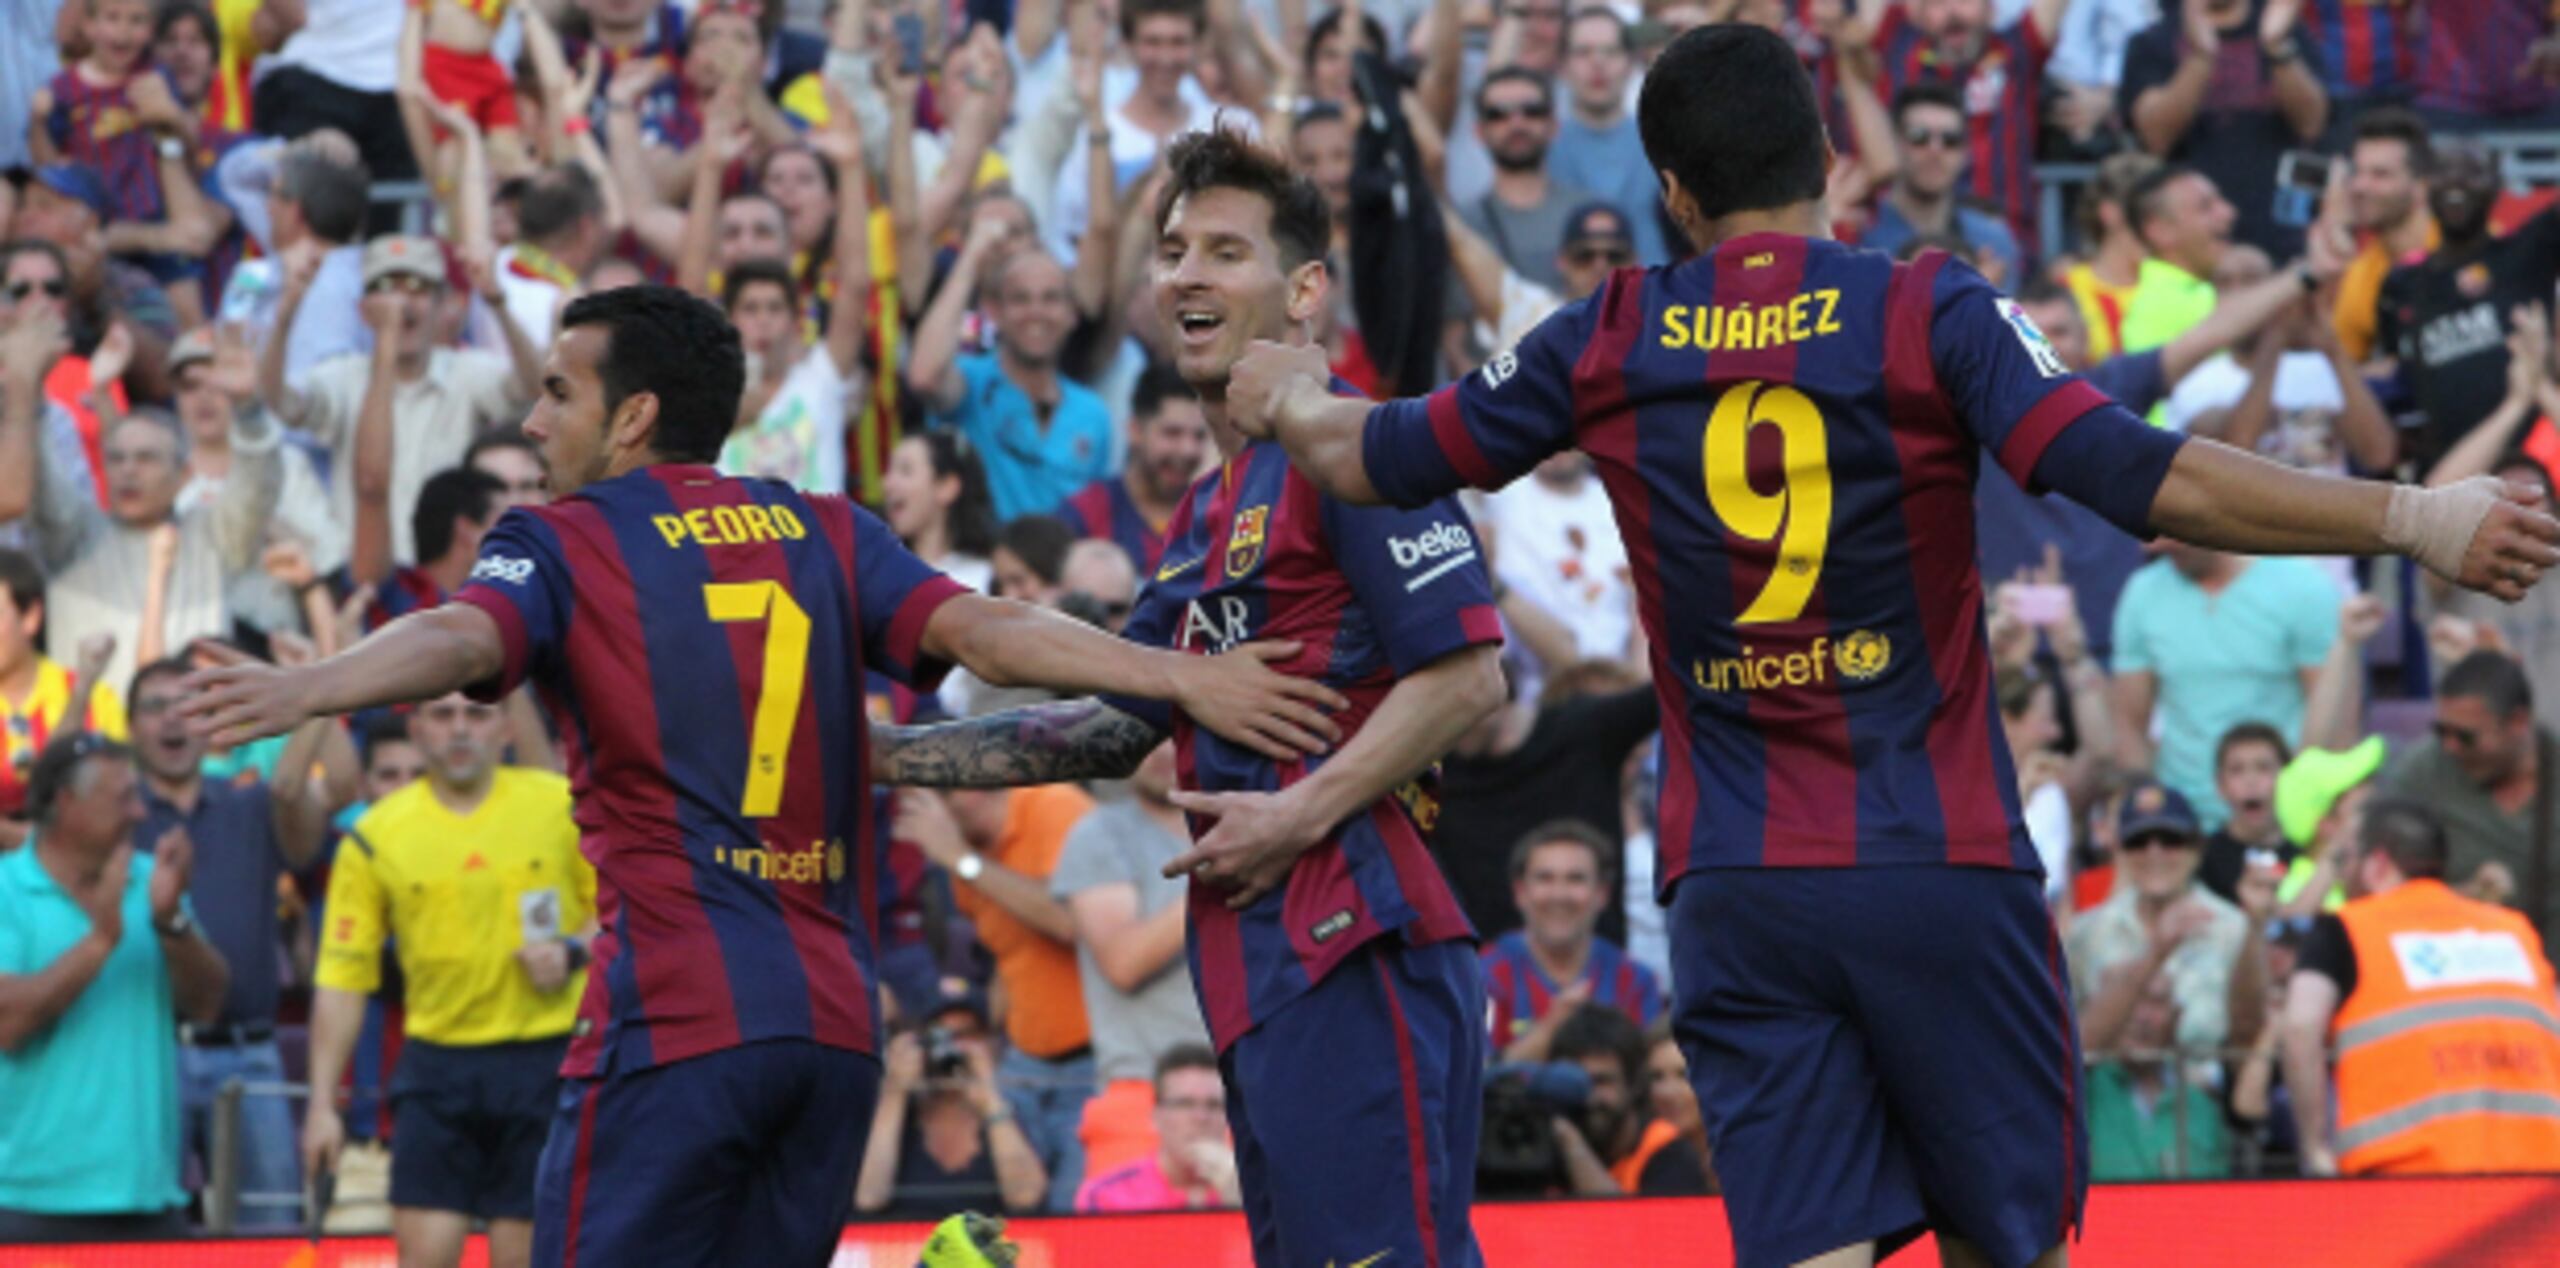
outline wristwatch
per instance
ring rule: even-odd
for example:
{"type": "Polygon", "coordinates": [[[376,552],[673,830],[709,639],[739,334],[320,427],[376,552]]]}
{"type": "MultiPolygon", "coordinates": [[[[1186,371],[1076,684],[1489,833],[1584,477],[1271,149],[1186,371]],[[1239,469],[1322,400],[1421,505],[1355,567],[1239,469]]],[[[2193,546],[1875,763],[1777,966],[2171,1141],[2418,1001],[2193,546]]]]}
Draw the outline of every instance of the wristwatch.
{"type": "Polygon", "coordinates": [[[196,923],[192,916],[182,909],[165,923],[155,922],[153,926],[156,933],[165,937],[187,937],[195,931],[196,923]]]}
{"type": "Polygon", "coordinates": [[[985,861],[982,855],[973,852],[964,855],[953,867],[953,871],[962,881],[975,884],[985,871],[985,861]]]}
{"type": "Polygon", "coordinates": [[[187,153],[185,140],[173,135],[163,134],[156,138],[155,145],[160,157],[172,160],[183,160],[187,153]]]}

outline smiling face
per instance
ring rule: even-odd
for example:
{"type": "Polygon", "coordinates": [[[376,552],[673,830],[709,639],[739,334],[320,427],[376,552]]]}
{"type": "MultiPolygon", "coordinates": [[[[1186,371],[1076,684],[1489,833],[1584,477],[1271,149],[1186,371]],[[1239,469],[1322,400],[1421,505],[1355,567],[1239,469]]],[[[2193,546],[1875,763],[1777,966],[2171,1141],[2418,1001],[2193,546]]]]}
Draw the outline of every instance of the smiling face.
{"type": "Polygon", "coordinates": [[[1179,14],[1151,14],[1138,18],[1133,27],[1129,48],[1139,73],[1139,93],[1159,102],[1170,102],[1178,98],[1182,79],[1191,72],[1197,60],[1198,31],[1189,17],[1179,14]]]}
{"type": "Polygon", "coordinates": [[[1261,195],[1235,188],[1213,187],[1180,197],[1166,216],[1152,275],[1158,324],[1173,340],[1178,373],[1202,394],[1222,397],[1230,370],[1252,340],[1283,340],[1322,309],[1327,284],[1321,260],[1289,267],[1272,232],[1272,206],[1261,195]]]}
{"type": "Polygon", "coordinates": [[[2138,895],[2158,902],[2173,899],[2186,891],[2201,862],[2201,838],[2164,829],[2146,830],[2141,836],[2122,842],[2119,848],[2121,874],[2135,886],[2138,895]]]}
{"type": "Polygon", "coordinates": [[[1155,416],[1133,420],[1129,462],[1143,484],[1159,501],[1177,499],[1199,469],[1211,444],[1205,414],[1197,400],[1171,395],[1163,400],[1155,416]]]}
{"type": "Polygon", "coordinates": [[[2380,231],[2401,225],[2419,208],[2426,189],[2413,170],[2408,143],[2396,137],[2381,137],[2358,141],[2352,152],[2352,163],[2347,186],[2351,218],[2360,230],[2380,231]]]}
{"type": "Polygon", "coordinates": [[[1297,126],[1291,136],[1291,163],[1323,192],[1328,206],[1338,221],[1348,213],[1350,196],[1348,189],[1354,153],[1351,125],[1345,116],[1308,120],[1297,126]]]}
{"type": "Polygon", "coordinates": [[[1513,899],[1522,915],[1529,939],[1543,950],[1564,951],[1588,944],[1608,895],[1594,854],[1582,841],[1560,840],[1540,844],[1530,851],[1521,875],[1513,881],[1513,899]]]}
{"type": "Polygon", "coordinates": [[[151,41],[152,11],[148,0],[87,0],[88,12],[80,27],[90,47],[92,60],[110,73],[121,74],[140,63],[151,41]]]}
{"type": "Polygon", "coordinates": [[[151,46],[152,61],[167,74],[180,101],[191,103],[202,102],[210,90],[215,69],[214,47],[198,13],[188,10],[183,16],[171,20],[165,31],[151,46]]]}
{"type": "Polygon", "coordinates": [[[988,311],[997,323],[999,342],[1019,360],[1033,366],[1053,363],[1073,328],[1076,315],[1065,269],[1053,258],[1035,249],[1016,250],[999,263],[988,311]]]}

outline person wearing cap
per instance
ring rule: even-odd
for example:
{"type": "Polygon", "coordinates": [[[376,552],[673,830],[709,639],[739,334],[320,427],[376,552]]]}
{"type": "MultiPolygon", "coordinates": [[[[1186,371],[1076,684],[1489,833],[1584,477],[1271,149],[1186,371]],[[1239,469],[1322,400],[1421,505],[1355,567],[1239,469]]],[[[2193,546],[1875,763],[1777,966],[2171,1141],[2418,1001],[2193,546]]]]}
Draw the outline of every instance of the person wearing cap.
{"type": "Polygon", "coordinates": [[[1589,201],[1575,207],[1565,218],[1552,271],[1562,282],[1562,291],[1552,290],[1517,271],[1461,220],[1444,212],[1444,228],[1450,243],[1452,268],[1481,321],[1494,331],[1488,345],[1499,351],[1514,347],[1533,327],[1567,303],[1593,295],[1614,271],[1637,263],[1633,224],[1623,212],[1607,202],[1589,201]]]}
{"type": "Polygon", "coordinates": [[[2480,897],[2501,902],[2527,916],[2547,945],[2560,930],[2560,871],[2560,797],[2550,780],[2560,756],[2553,734],[2535,723],[2533,689],[2521,665],[2504,653],[2481,649],[2462,658],[2449,669],[2437,688],[2433,738],[2410,753],[2384,777],[2387,790],[2428,804],[2441,819],[2451,847],[2447,882],[2480,897]]]}
{"type": "Polygon", "coordinates": [[[2176,1047],[2206,1053],[2229,1043],[2248,1043],[2264,1024],[2265,966],[2262,948],[2251,946],[2253,925],[2263,920],[2212,894],[2195,880],[2204,836],[2188,798],[2165,784],[2144,781],[2126,792],[2118,812],[2117,884],[2108,899],[2073,922],[2065,939],[2083,1048],[2095,1054],[2117,1048],[2150,980],[2165,971],[2178,1013],[2176,1047]]]}
{"type": "Polygon", "coordinates": [[[2336,913],[2319,916],[2306,936],[2284,1003],[2284,1067],[2306,1175],[2405,1175],[2560,1171],[2560,1011],[2544,942],[2517,913],[2462,896],[2445,882],[2452,852],[2445,825],[2423,802],[2394,797],[2371,803],[2355,836],[2343,845],[2351,900],[2336,913]],[[2329,1091],[2334,1051],[2335,1114],[2329,1091]]]}
{"type": "Polygon", "coordinates": [[[2344,751],[2308,747],[2286,764],[2276,779],[2273,792],[2274,812],[2286,845],[2278,857],[2284,870],[2277,896],[2285,916],[2300,916],[2337,909],[2345,900],[2342,886],[2349,866],[2348,858],[2360,827],[2362,809],[2387,758],[2387,745],[2380,736],[2373,736],[2344,751]]]}
{"type": "MultiPolygon", "coordinates": [[[[507,336],[507,354],[442,346],[436,316],[447,292],[448,266],[442,245],[432,238],[391,234],[371,241],[364,254],[365,321],[376,337],[373,353],[340,355],[314,368],[302,389],[288,383],[284,342],[270,337],[258,365],[261,395],[284,423],[306,432],[332,452],[331,489],[334,513],[341,524],[354,525],[358,480],[355,438],[369,391],[381,377],[391,393],[392,453],[388,492],[393,552],[401,560],[416,559],[410,515],[429,476],[460,463],[477,434],[519,419],[532,403],[540,373],[539,356],[500,298],[487,305],[507,336]]],[[[289,278],[277,325],[292,328],[303,292],[289,278]]],[[[475,279],[486,293],[496,290],[484,277],[475,279]]]]}
{"type": "Polygon", "coordinates": [[[1961,204],[1956,196],[1970,156],[1969,121],[1962,96],[1952,84],[1924,81],[1907,84],[1893,100],[1894,149],[1899,156],[1895,177],[1877,203],[1871,221],[1860,238],[1860,245],[1895,255],[1913,238],[1940,233],[1962,241],[1976,257],[1986,253],[1998,262],[2000,273],[1991,280],[2005,289],[2025,280],[2022,255],[2015,237],[2001,217],[1961,204]]]}
{"type": "Polygon", "coordinates": [[[998,1087],[994,1035],[983,993],[947,982],[942,999],[911,1028],[894,1035],[884,1047],[881,1092],[856,1182],[854,1206],[863,1214],[892,1219],[937,1220],[962,1210],[999,1208],[1016,1214],[1039,1212],[1050,1186],[1049,1176],[1013,1108],[998,1087]]]}

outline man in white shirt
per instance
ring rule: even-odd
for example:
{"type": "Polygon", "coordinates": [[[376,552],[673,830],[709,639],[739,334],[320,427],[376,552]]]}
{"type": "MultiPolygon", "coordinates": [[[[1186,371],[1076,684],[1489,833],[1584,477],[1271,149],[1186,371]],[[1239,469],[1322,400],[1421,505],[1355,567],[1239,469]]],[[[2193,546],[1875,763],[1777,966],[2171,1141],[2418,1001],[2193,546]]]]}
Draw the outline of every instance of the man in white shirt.
{"type": "Polygon", "coordinates": [[[528,179],[517,204],[517,239],[499,253],[497,279],[506,309],[537,350],[548,348],[562,307],[583,292],[582,278],[611,241],[605,224],[603,194],[583,165],[565,164],[536,173],[528,179]]]}
{"type": "MultiPolygon", "coordinates": [[[[1150,169],[1165,146],[1183,134],[1223,126],[1250,133],[1256,132],[1250,113],[1229,110],[1223,120],[1192,72],[1206,46],[1207,12],[1203,0],[1124,0],[1120,8],[1121,36],[1135,66],[1134,76],[1105,72],[1102,88],[1116,189],[1123,195],[1150,169]]],[[[1047,225],[1050,250],[1071,270],[1076,259],[1076,248],[1091,220],[1087,174],[1081,160],[1061,164],[1047,225]]]]}
{"type": "Polygon", "coordinates": [[[252,141],[231,149],[215,170],[220,195],[266,256],[239,264],[226,285],[218,307],[222,320],[245,326],[254,338],[264,340],[275,326],[285,261],[316,255],[317,263],[304,303],[286,335],[286,381],[300,388],[311,369],[334,356],[371,351],[371,336],[357,314],[364,290],[361,237],[369,207],[369,176],[352,140],[336,129],[324,128],[292,141],[252,141]]]}

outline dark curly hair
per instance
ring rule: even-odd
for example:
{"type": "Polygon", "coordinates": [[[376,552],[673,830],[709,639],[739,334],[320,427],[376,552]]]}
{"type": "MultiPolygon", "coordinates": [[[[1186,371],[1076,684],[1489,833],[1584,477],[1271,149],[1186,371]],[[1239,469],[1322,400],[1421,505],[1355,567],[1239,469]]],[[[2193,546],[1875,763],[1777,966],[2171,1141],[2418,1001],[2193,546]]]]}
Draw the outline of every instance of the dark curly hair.
{"type": "Polygon", "coordinates": [[[738,333],[717,307],[680,289],[661,285],[637,285],[585,296],[573,301],[561,315],[561,331],[589,324],[606,328],[607,344],[598,366],[608,416],[630,397],[649,392],[659,401],[653,448],[660,456],[680,462],[713,462],[735,424],[745,379],[744,353],[738,333]]]}
{"type": "Polygon", "coordinates": [[[1263,198],[1271,208],[1271,234],[1280,251],[1284,270],[1292,270],[1309,261],[1323,259],[1331,240],[1331,212],[1323,194],[1310,180],[1294,171],[1286,159],[1236,132],[1216,127],[1184,135],[1172,144],[1167,156],[1168,177],[1155,209],[1155,224],[1161,234],[1177,201],[1209,189],[1234,188],[1263,198]]]}

